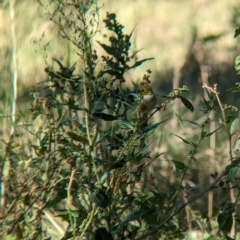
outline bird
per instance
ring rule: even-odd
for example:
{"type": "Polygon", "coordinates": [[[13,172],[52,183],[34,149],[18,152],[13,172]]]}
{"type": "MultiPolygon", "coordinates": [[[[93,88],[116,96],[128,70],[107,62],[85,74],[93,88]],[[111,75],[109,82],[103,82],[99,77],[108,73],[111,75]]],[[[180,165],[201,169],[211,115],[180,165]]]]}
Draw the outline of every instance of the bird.
{"type": "Polygon", "coordinates": [[[139,107],[140,111],[145,119],[150,111],[154,109],[156,104],[156,97],[151,87],[147,84],[143,84],[141,85],[140,86],[140,95],[141,95],[139,107]]]}

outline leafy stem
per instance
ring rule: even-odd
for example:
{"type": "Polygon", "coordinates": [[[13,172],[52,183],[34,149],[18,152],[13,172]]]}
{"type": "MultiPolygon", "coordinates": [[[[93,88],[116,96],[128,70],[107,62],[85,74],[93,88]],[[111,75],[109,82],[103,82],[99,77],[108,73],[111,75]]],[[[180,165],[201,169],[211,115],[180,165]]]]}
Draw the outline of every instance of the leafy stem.
{"type": "Polygon", "coordinates": [[[209,93],[214,95],[218,103],[218,105],[220,108],[222,116],[222,120],[221,122],[223,125],[227,133],[229,141],[229,152],[231,161],[233,161],[232,144],[232,134],[231,134],[228,126],[227,125],[225,110],[221,101],[219,97],[219,94],[217,90],[217,84],[213,84],[215,85],[212,87],[210,87],[205,84],[203,84],[203,88],[209,93]]]}

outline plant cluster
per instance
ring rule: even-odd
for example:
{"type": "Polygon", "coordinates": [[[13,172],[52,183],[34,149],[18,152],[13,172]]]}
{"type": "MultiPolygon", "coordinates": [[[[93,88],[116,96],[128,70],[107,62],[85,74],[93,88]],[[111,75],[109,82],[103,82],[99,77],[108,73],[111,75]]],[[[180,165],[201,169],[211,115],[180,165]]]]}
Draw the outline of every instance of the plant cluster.
{"type": "MultiPolygon", "coordinates": [[[[186,123],[198,127],[199,133],[197,139],[192,140],[176,135],[185,144],[190,147],[185,162],[170,160],[178,177],[175,186],[164,193],[149,179],[152,188],[146,186],[144,176],[152,162],[160,162],[164,152],[153,154],[148,146],[148,139],[167,119],[150,125],[149,120],[161,110],[166,110],[173,101],[179,98],[187,109],[194,111],[194,107],[186,97],[189,92],[187,87],[179,88],[164,96],[165,100],[148,116],[147,123],[143,124],[138,109],[139,98],[138,91],[138,84],[132,83],[133,90],[127,89],[125,76],[126,72],[153,58],[134,61],[138,51],[132,51],[131,44],[132,33],[124,34],[123,27],[117,20],[116,14],[108,13],[104,21],[110,35],[108,44],[97,41],[106,53],[101,59],[91,43],[99,29],[99,7],[93,0],[79,1],[62,1],[51,1],[46,9],[51,16],[50,18],[58,27],[61,36],[76,47],[77,62],[69,67],[57,59],[53,59],[52,65],[48,62],[45,45],[42,52],[46,63],[47,79],[40,92],[35,89],[32,94],[33,98],[31,109],[20,111],[14,126],[14,132],[9,141],[5,141],[5,152],[0,161],[1,191],[1,231],[2,235],[20,239],[92,239],[100,240],[123,239],[185,239],[185,230],[178,221],[178,215],[182,210],[186,210],[186,224],[191,231],[193,221],[191,216],[194,210],[191,204],[206,193],[216,188],[220,189],[224,197],[220,207],[210,216],[203,212],[201,217],[202,223],[198,222],[198,228],[209,233],[209,239],[215,239],[210,230],[212,219],[217,218],[219,235],[230,240],[228,234],[238,219],[236,214],[233,218],[239,200],[239,196],[229,203],[226,196],[230,191],[234,194],[236,173],[240,162],[239,158],[233,156],[232,150],[234,145],[232,140],[238,131],[239,120],[236,107],[228,106],[224,107],[220,100],[217,87],[203,86],[207,97],[203,97],[204,109],[202,122],[187,119],[186,123]],[[183,182],[193,162],[198,161],[196,156],[202,143],[222,129],[225,129],[229,138],[230,162],[222,173],[212,175],[213,181],[207,188],[196,194],[183,182]],[[219,107],[221,115],[220,126],[209,133],[209,125],[215,120],[211,115],[219,107]]],[[[143,84],[150,84],[151,71],[148,69],[142,80],[143,84]]],[[[183,120],[178,115],[178,119],[183,125],[183,120]]]]}

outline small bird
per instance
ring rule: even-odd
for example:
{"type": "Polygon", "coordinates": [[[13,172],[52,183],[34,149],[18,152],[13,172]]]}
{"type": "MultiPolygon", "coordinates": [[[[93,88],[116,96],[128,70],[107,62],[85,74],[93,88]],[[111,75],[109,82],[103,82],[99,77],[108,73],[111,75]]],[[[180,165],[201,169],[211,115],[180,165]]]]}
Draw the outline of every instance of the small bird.
{"type": "Polygon", "coordinates": [[[147,114],[152,110],[153,110],[156,104],[156,97],[152,90],[152,88],[147,84],[142,84],[140,87],[140,92],[141,96],[140,103],[139,107],[141,112],[143,115],[143,116],[144,121],[147,117],[147,114]]]}

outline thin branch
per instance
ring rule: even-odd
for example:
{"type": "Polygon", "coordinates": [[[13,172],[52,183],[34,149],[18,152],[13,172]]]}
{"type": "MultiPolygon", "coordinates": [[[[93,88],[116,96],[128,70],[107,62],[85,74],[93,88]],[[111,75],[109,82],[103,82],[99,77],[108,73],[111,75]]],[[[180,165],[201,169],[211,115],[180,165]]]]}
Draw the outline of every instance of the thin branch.
{"type": "Polygon", "coordinates": [[[159,225],[153,230],[147,233],[136,239],[134,240],[140,240],[145,239],[145,238],[154,234],[159,230],[175,216],[184,209],[185,209],[185,207],[193,202],[209,191],[213,189],[218,182],[226,175],[227,175],[231,168],[239,164],[240,162],[240,158],[239,158],[235,160],[229,165],[228,165],[219,177],[215,179],[215,181],[211,184],[202,192],[190,198],[186,203],[182,204],[179,208],[175,208],[173,212],[160,223],[162,224],[159,225]]]}

